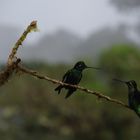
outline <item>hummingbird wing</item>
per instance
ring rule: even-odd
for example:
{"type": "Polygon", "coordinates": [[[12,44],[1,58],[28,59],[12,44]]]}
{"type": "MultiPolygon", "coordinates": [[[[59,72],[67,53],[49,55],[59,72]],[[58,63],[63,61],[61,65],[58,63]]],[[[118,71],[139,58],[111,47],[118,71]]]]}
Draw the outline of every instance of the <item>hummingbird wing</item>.
{"type": "MultiPolygon", "coordinates": [[[[76,85],[80,82],[82,77],[82,73],[78,71],[74,70],[71,70],[68,76],[67,75],[66,83],[67,83],[71,84],[76,85]]],[[[65,95],[65,99],[71,96],[77,89],[72,87],[68,87],[67,90],[68,88],[68,92],[66,96],[65,95]]]]}
{"type": "MultiPolygon", "coordinates": [[[[79,83],[82,77],[82,73],[81,72],[74,69],[70,69],[72,70],[67,71],[64,75],[62,79],[62,82],[69,84],[76,85],[79,83]]],[[[68,92],[65,98],[68,98],[75,90],[76,92],[76,88],[65,86],[60,85],[54,90],[58,91],[58,95],[59,94],[62,88],[65,87],[67,90],[68,88],[68,92]]]]}
{"type": "Polygon", "coordinates": [[[134,99],[133,97],[134,103],[134,109],[139,116],[140,116],[140,92],[138,90],[134,95],[134,99]]]}
{"type": "Polygon", "coordinates": [[[71,71],[70,69],[69,71],[67,71],[64,75],[62,79],[62,82],[65,82],[71,71]]]}
{"type": "MultiPolygon", "coordinates": [[[[67,78],[67,76],[68,76],[70,71],[67,71],[64,75],[62,79],[62,82],[65,82],[67,78]]],[[[61,90],[64,86],[60,85],[54,89],[56,90],[54,91],[58,91],[58,94],[60,94],[61,90]]]]}
{"type": "Polygon", "coordinates": [[[134,97],[134,93],[130,91],[129,92],[128,96],[128,100],[129,108],[130,106],[133,110],[134,106],[133,108],[134,97]]]}

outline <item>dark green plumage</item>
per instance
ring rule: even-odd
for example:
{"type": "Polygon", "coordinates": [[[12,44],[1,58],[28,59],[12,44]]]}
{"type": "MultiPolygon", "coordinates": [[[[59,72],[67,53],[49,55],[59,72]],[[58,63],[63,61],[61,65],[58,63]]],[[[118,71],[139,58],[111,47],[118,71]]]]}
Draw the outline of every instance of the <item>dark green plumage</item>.
{"type": "Polygon", "coordinates": [[[140,92],[137,88],[137,85],[135,81],[133,80],[127,82],[126,83],[128,87],[128,103],[130,107],[131,108],[135,111],[138,116],[140,117],[140,92]]]}
{"type": "MultiPolygon", "coordinates": [[[[94,67],[90,67],[86,66],[84,62],[82,61],[78,61],[80,62],[77,62],[73,68],[71,70],[67,71],[63,77],[62,82],[74,85],[80,84],[78,83],[81,81],[82,75],[82,71],[87,68],[92,68],[94,67]]],[[[76,91],[76,88],[74,88],[66,86],[59,85],[56,89],[55,87],[55,91],[58,91],[58,94],[60,94],[62,88],[64,88],[68,90],[67,95],[64,97],[67,98],[71,95],[76,91]]],[[[93,68],[96,69],[100,69],[98,68],[93,68]]]]}
{"type": "Polygon", "coordinates": [[[139,117],[140,117],[140,91],[138,90],[136,82],[133,80],[127,81],[123,81],[116,79],[115,80],[125,83],[128,87],[128,104],[130,108],[134,110],[139,117]]]}

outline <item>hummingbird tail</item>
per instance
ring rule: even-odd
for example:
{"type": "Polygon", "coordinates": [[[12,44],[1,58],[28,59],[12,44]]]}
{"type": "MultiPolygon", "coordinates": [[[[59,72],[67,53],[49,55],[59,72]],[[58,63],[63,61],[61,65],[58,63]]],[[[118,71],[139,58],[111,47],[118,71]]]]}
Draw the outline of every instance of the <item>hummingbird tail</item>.
{"type": "Polygon", "coordinates": [[[56,88],[55,89],[56,92],[57,90],[59,95],[61,91],[61,90],[63,87],[61,85],[59,86],[56,88]]]}
{"type": "Polygon", "coordinates": [[[69,90],[66,96],[65,95],[65,99],[66,99],[72,95],[75,90],[69,90]]]}
{"type": "Polygon", "coordinates": [[[140,119],[140,113],[134,110],[135,112],[138,116],[140,119]]]}

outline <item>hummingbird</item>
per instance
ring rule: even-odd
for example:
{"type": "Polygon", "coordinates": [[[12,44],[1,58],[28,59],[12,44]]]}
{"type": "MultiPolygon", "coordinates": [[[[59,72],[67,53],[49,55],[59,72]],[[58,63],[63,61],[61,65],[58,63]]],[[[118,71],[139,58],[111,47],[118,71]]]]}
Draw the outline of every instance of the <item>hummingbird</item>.
{"type": "Polygon", "coordinates": [[[131,109],[135,111],[138,116],[140,117],[140,92],[137,87],[137,83],[133,80],[128,81],[124,81],[117,79],[113,79],[113,80],[124,83],[128,86],[128,104],[131,109]]]}
{"type": "MultiPolygon", "coordinates": [[[[87,69],[88,68],[99,69],[101,68],[89,67],[82,61],[80,61],[76,63],[73,68],[67,71],[64,75],[62,79],[62,82],[69,84],[76,85],[78,85],[82,78],[82,74],[83,70],[87,69]]],[[[64,97],[67,98],[73,94],[77,89],[76,88],[60,85],[56,88],[55,89],[56,92],[57,90],[59,95],[60,93],[62,88],[64,88],[68,90],[67,95],[64,97]]]]}

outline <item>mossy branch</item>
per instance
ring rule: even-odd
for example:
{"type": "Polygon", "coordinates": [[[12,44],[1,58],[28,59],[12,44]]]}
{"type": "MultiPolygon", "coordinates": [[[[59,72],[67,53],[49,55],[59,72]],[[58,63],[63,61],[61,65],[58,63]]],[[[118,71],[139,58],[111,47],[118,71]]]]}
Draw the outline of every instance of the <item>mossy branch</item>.
{"type": "Polygon", "coordinates": [[[16,57],[16,54],[20,45],[22,45],[23,42],[26,38],[29,32],[30,33],[32,31],[36,31],[37,29],[37,21],[32,21],[31,23],[23,33],[16,43],[11,52],[8,58],[7,66],[6,66],[5,70],[3,70],[0,74],[0,86],[1,86],[6,83],[14,71],[22,71],[20,72],[25,73],[29,75],[30,75],[39,79],[46,80],[55,84],[63,85],[76,88],[80,90],[85,92],[86,93],[94,95],[101,99],[104,99],[108,101],[113,103],[118,104],[128,109],[131,109],[127,104],[123,103],[123,102],[116,99],[114,99],[110,97],[95,91],[90,90],[86,88],[82,87],[78,85],[72,85],[64,83],[55,79],[53,79],[47,76],[44,76],[35,71],[28,69],[20,65],[19,64],[21,60],[21,59],[16,57]]]}

